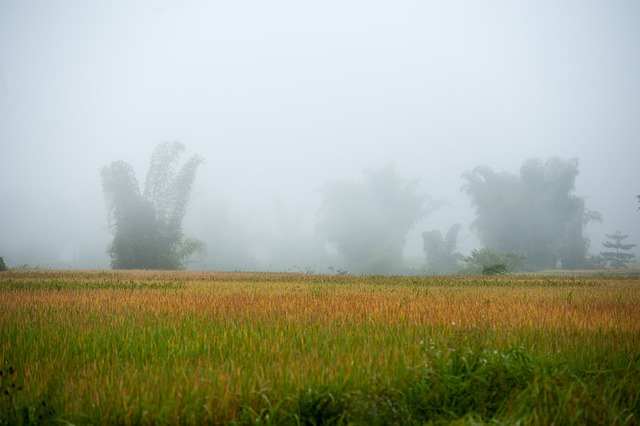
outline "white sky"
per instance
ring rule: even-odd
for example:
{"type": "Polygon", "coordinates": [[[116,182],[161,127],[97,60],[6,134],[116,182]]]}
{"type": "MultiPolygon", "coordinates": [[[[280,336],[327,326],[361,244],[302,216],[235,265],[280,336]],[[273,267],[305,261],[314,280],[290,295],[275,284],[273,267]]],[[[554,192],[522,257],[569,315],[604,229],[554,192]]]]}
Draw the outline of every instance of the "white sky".
{"type": "Polygon", "coordinates": [[[457,221],[464,225],[461,237],[472,247],[474,239],[468,227],[474,216],[468,199],[459,191],[462,173],[484,163],[495,170],[517,173],[523,161],[533,157],[580,158],[580,169],[575,194],[586,197],[588,207],[603,213],[605,224],[588,228],[594,252],[600,251],[603,235],[619,229],[640,245],[640,214],[635,196],[640,193],[640,3],[636,1],[334,1],[312,2],[290,1],[0,1],[0,251],[66,233],[93,235],[103,245],[108,239],[99,168],[120,158],[133,164],[142,183],[150,154],[159,141],[178,140],[207,161],[197,178],[196,198],[224,197],[236,212],[271,210],[274,198],[284,200],[292,209],[305,208],[312,225],[318,202],[317,188],[330,179],[360,180],[363,169],[393,162],[401,176],[422,179],[425,191],[452,204],[417,226],[406,252],[421,257],[420,232],[437,227],[444,231],[457,221]]]}

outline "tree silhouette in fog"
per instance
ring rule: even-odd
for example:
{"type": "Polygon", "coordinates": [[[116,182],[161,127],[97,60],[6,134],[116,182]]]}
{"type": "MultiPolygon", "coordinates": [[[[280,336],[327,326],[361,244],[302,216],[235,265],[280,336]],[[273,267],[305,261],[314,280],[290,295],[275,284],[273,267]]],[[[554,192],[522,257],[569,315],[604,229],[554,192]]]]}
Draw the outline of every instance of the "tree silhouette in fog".
{"type": "Polygon", "coordinates": [[[319,228],[326,236],[329,242],[335,245],[336,249],[350,271],[360,273],[388,273],[397,269],[402,260],[402,253],[407,233],[417,221],[426,216],[435,205],[427,195],[418,192],[418,181],[407,181],[398,175],[392,165],[383,168],[365,172],[365,180],[361,182],[336,181],[327,183],[321,190],[324,199],[322,207],[319,228]]]}
{"type": "Polygon", "coordinates": [[[454,224],[448,231],[444,237],[439,230],[426,231],[422,233],[423,243],[423,249],[426,256],[426,262],[425,269],[427,273],[453,273],[460,269],[458,263],[458,261],[464,258],[457,250],[457,244],[458,234],[461,228],[461,224],[454,224]]]}
{"type": "Polygon", "coordinates": [[[583,233],[585,225],[592,220],[600,221],[600,215],[585,208],[584,199],[573,194],[575,179],[578,174],[578,160],[574,159],[565,161],[557,158],[552,158],[544,162],[538,158],[525,161],[521,167],[519,176],[507,173],[497,173],[484,165],[462,175],[467,182],[462,189],[470,198],[476,209],[476,218],[472,225],[485,247],[495,252],[513,252],[525,255],[527,265],[532,268],[553,268],[559,260],[563,267],[569,269],[581,268],[588,265],[587,256],[589,240],[583,233]]]}
{"type": "Polygon", "coordinates": [[[606,263],[613,268],[628,268],[627,264],[635,257],[635,253],[628,253],[626,252],[637,246],[636,244],[624,244],[623,241],[629,236],[621,234],[619,230],[614,234],[605,234],[608,239],[613,241],[604,241],[603,246],[610,249],[614,249],[615,251],[600,252],[601,255],[606,263]]]}
{"type": "Polygon", "coordinates": [[[114,237],[107,250],[111,258],[111,266],[115,269],[177,269],[184,268],[189,257],[194,253],[203,249],[203,243],[183,235],[182,224],[198,167],[202,164],[202,159],[196,156],[192,157],[177,171],[178,162],[185,148],[180,142],[166,142],[158,145],[151,157],[151,162],[145,181],[144,192],[141,193],[133,168],[125,161],[115,161],[102,169],[101,174],[109,221],[114,237]]]}

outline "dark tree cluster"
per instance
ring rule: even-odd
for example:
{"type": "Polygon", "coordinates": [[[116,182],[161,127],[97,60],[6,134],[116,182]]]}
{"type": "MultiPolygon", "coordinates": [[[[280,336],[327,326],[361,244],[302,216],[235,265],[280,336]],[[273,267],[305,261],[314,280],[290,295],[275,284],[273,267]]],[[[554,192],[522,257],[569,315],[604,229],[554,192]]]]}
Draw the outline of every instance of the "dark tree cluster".
{"type": "Polygon", "coordinates": [[[337,181],[326,184],[321,190],[324,199],[319,227],[330,243],[334,244],[339,254],[350,271],[362,273],[388,273],[397,271],[402,262],[402,254],[407,233],[418,221],[430,213],[438,204],[427,195],[420,192],[417,180],[408,181],[399,176],[391,164],[381,169],[367,171],[364,182],[353,182],[337,181]]]}
{"type": "MultiPolygon", "coordinates": [[[[480,166],[462,175],[466,182],[462,188],[477,211],[472,226],[484,246],[466,258],[457,251],[457,239],[462,225],[455,224],[444,234],[437,230],[423,232],[423,247],[426,257],[425,272],[431,274],[454,273],[500,273],[561,267],[571,269],[593,266],[596,257],[587,258],[589,241],[584,232],[587,222],[601,220],[599,213],[586,209],[584,199],[574,194],[575,179],[578,174],[578,161],[553,158],[546,161],[534,159],[523,162],[518,175],[496,172],[486,166],[480,166]]],[[[419,180],[406,180],[397,173],[392,165],[367,171],[361,182],[332,181],[320,189],[323,199],[316,237],[286,232],[292,228],[291,218],[282,208],[280,213],[282,235],[272,238],[271,261],[283,266],[292,260],[300,264],[329,256],[323,247],[326,241],[335,247],[339,270],[356,273],[381,274],[406,272],[402,258],[407,234],[414,225],[442,204],[419,190],[419,180]]],[[[102,181],[114,238],[108,248],[112,267],[118,269],[183,269],[190,256],[204,249],[204,244],[183,234],[182,225],[195,177],[202,160],[195,155],[178,168],[184,145],[175,142],[159,144],[153,154],[142,191],[130,164],[122,161],[113,162],[102,170],[102,181]]],[[[253,261],[243,244],[224,232],[241,229],[241,225],[234,225],[227,213],[218,215],[226,228],[217,234],[212,246],[217,259],[243,259],[247,266],[253,261]]],[[[596,259],[600,264],[623,268],[634,256],[626,252],[637,245],[621,243],[626,236],[617,233],[606,236],[613,241],[604,244],[615,251],[601,253],[596,259]]]]}
{"type": "Polygon", "coordinates": [[[554,268],[560,265],[567,270],[588,267],[587,253],[590,241],[584,234],[584,227],[590,221],[600,221],[600,214],[586,209],[583,198],[574,195],[574,185],[578,170],[578,161],[574,159],[566,161],[553,157],[545,162],[538,159],[527,160],[521,167],[519,176],[507,173],[497,173],[487,167],[478,167],[463,175],[467,182],[462,189],[470,198],[478,216],[472,224],[485,248],[502,253],[510,252],[524,255],[527,267],[534,269],[554,268]]]}
{"type": "Polygon", "coordinates": [[[178,160],[186,148],[178,142],[159,144],[152,156],[143,191],[141,193],[133,168],[125,161],[116,161],[103,168],[101,173],[109,220],[114,238],[107,251],[111,258],[111,266],[115,269],[183,269],[189,256],[204,248],[198,240],[183,236],[182,223],[197,170],[203,160],[196,156],[190,159],[177,171],[178,160]]]}

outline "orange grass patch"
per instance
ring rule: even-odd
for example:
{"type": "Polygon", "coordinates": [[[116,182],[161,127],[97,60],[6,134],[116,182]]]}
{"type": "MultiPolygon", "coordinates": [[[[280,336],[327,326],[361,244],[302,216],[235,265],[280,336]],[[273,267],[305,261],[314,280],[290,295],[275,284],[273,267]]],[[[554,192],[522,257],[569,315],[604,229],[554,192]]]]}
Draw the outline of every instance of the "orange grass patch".
{"type": "Polygon", "coordinates": [[[25,272],[19,271],[0,277],[0,281],[20,283],[20,289],[11,290],[11,284],[6,284],[0,295],[0,302],[9,316],[24,315],[30,311],[42,310],[50,312],[100,315],[107,312],[112,321],[119,319],[115,314],[144,318],[156,316],[175,318],[190,316],[210,320],[233,319],[257,322],[272,321],[290,321],[308,323],[348,323],[369,322],[412,325],[449,325],[466,328],[479,327],[510,329],[522,327],[541,329],[602,330],[639,331],[637,315],[640,310],[640,281],[597,278],[577,280],[529,278],[498,278],[484,279],[460,277],[432,278],[379,278],[316,276],[285,274],[224,274],[193,272],[25,272]],[[47,281],[56,283],[62,280],[60,287],[43,288],[47,281]],[[65,283],[73,284],[67,290],[65,283]]]}
{"type": "Polygon", "coordinates": [[[516,346],[543,353],[570,353],[579,348],[594,357],[606,357],[609,350],[634,352],[640,340],[640,284],[635,277],[532,276],[480,277],[362,277],[283,274],[226,274],[197,272],[13,271],[0,275],[0,363],[15,363],[20,369],[28,394],[37,396],[55,388],[57,403],[68,412],[79,412],[91,405],[96,412],[128,412],[126,422],[135,422],[137,407],[167,407],[166,418],[179,419],[195,407],[206,408],[217,422],[236,417],[239,401],[249,400],[265,390],[283,395],[313,383],[359,383],[400,374],[405,368],[426,363],[432,351],[462,345],[502,350],[516,346]]]}

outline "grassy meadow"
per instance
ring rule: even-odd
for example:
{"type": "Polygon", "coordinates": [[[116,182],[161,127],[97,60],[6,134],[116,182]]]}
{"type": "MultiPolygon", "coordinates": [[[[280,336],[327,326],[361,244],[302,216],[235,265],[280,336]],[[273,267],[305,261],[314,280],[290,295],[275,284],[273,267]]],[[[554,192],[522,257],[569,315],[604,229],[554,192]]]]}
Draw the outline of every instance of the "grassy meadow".
{"type": "Polygon", "coordinates": [[[20,271],[0,272],[0,424],[70,423],[75,424],[484,424],[640,424],[640,279],[638,275],[518,275],[491,277],[371,277],[282,274],[135,271],[20,271]]]}

